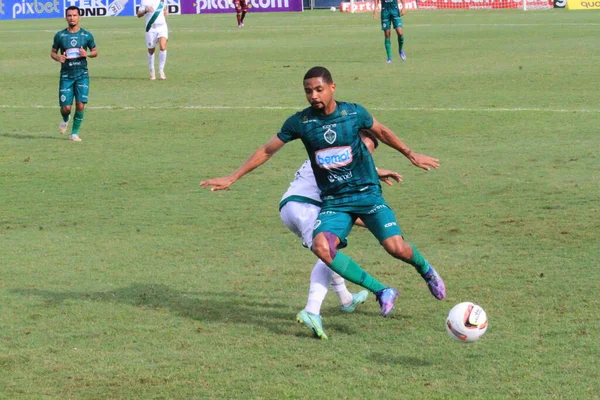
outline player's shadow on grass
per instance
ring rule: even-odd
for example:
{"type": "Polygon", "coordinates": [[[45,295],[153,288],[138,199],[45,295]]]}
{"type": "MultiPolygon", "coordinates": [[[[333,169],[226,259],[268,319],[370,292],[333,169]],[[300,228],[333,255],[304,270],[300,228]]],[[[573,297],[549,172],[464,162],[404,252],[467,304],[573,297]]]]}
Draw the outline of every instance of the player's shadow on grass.
{"type": "Polygon", "coordinates": [[[186,292],[175,290],[164,284],[133,284],[127,287],[109,291],[93,292],[79,292],[73,291],[59,292],[37,289],[16,289],[11,292],[27,296],[36,296],[42,298],[49,307],[57,306],[68,300],[94,301],[104,303],[116,303],[127,304],[142,310],[166,309],[176,315],[194,320],[229,323],[254,324],[278,334],[294,335],[298,332],[290,332],[290,324],[294,322],[295,313],[283,310],[288,306],[274,302],[269,299],[260,299],[235,292],[214,292],[202,291],[186,292]]]}
{"type": "Polygon", "coordinates": [[[0,134],[0,137],[3,137],[15,139],[38,139],[55,140],[63,140],[67,141],[68,139],[68,135],[67,137],[55,136],[42,136],[26,134],[0,134]]]}

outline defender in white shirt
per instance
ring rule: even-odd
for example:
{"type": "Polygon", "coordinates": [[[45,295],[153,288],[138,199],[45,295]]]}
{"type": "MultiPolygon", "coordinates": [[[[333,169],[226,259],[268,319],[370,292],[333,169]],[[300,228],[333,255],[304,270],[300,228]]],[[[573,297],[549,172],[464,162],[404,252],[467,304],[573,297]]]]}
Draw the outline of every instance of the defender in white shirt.
{"type": "MultiPolygon", "coordinates": [[[[312,244],[312,232],[321,208],[320,192],[309,160],[306,160],[295,174],[294,178],[279,204],[280,216],[287,228],[303,240],[303,246],[310,248],[312,244]]],[[[327,336],[323,330],[320,310],[330,285],[331,285],[339,298],[342,311],[353,312],[358,304],[364,303],[368,295],[368,291],[364,290],[355,294],[349,292],[342,277],[330,269],[324,262],[319,259],[314,266],[311,273],[308,299],[305,308],[297,314],[297,323],[303,323],[312,330],[315,337],[326,340],[327,336]]],[[[361,132],[362,140],[372,154],[378,144],[377,139],[367,130],[361,132]]],[[[401,182],[401,176],[394,171],[378,170],[378,174],[381,180],[391,185],[393,180],[401,182]]],[[[357,220],[356,224],[361,225],[361,221],[357,220]]]]}
{"type": "Polygon", "coordinates": [[[159,76],[161,80],[165,80],[166,76],[164,72],[167,56],[168,29],[166,21],[166,17],[168,13],[167,5],[164,0],[142,0],[141,4],[138,9],[137,14],[138,19],[145,16],[145,25],[146,35],[147,55],[150,73],[150,80],[156,80],[154,64],[154,57],[156,44],[158,43],[160,51],[159,56],[159,76]]]}

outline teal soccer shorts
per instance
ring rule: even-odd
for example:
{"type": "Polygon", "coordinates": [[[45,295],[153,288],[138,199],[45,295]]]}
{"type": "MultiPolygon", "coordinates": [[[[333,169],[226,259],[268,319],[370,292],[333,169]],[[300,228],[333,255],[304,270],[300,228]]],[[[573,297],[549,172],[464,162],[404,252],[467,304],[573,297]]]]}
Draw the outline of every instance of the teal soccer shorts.
{"type": "Polygon", "coordinates": [[[383,31],[390,30],[393,25],[394,30],[395,29],[403,27],[402,20],[400,15],[399,10],[390,11],[386,10],[381,10],[381,25],[383,31]]]}
{"type": "Polygon", "coordinates": [[[89,86],[89,77],[86,75],[75,79],[61,76],[59,84],[59,102],[60,106],[68,106],[73,104],[73,97],[75,97],[76,102],[86,103],[88,102],[89,86]]]}
{"type": "Polygon", "coordinates": [[[347,244],[347,238],[356,219],[360,218],[372,234],[376,237],[379,242],[396,235],[402,235],[401,229],[395,217],[394,213],[382,198],[379,202],[374,205],[364,206],[341,206],[330,207],[322,209],[315,223],[315,227],[313,233],[313,237],[322,232],[328,232],[336,235],[341,241],[339,248],[344,248],[347,244]]]}

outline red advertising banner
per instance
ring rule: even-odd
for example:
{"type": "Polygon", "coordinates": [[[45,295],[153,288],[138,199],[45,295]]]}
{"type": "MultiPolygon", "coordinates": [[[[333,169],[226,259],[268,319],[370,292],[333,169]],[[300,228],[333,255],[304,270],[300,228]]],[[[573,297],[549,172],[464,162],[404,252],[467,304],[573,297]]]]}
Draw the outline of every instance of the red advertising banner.
{"type": "Polygon", "coordinates": [[[418,9],[512,9],[535,8],[549,8],[553,7],[553,0],[419,0],[418,5],[418,9]]]}
{"type": "MultiPolygon", "coordinates": [[[[363,1],[356,1],[352,4],[351,2],[341,2],[339,8],[340,12],[352,12],[356,13],[365,12],[372,12],[374,8],[373,2],[363,1]]],[[[406,0],[406,9],[417,9],[417,4],[416,0],[406,0]]],[[[401,2],[398,2],[399,8],[403,8],[401,2]]],[[[381,10],[381,2],[378,5],[378,10],[381,10]]]]}

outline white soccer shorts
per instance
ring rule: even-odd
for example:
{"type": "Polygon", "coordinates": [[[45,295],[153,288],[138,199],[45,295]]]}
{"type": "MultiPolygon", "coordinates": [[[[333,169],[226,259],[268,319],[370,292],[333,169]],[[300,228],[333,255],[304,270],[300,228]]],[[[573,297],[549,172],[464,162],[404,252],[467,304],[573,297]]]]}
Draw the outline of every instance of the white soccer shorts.
{"type": "Polygon", "coordinates": [[[312,235],[314,228],[314,226],[320,211],[320,207],[309,203],[303,203],[291,201],[284,205],[280,211],[280,216],[285,226],[303,240],[303,246],[310,248],[312,244],[312,235]]]}
{"type": "Polygon", "coordinates": [[[145,38],[146,36],[146,44],[148,49],[155,48],[159,38],[162,37],[166,38],[168,41],[168,28],[166,24],[164,24],[152,28],[146,33],[145,38]]]}

